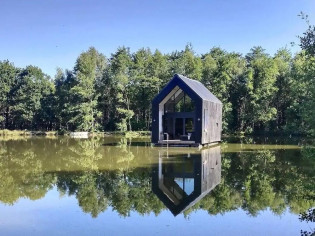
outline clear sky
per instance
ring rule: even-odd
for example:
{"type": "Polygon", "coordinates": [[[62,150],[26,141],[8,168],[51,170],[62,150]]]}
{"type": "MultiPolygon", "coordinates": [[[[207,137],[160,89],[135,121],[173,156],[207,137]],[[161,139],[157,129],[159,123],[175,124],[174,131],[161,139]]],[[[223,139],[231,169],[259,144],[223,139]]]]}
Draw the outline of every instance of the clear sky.
{"type": "Polygon", "coordinates": [[[208,52],[213,46],[219,46],[228,51],[233,51],[245,54],[254,46],[262,46],[268,53],[273,54],[280,48],[286,46],[294,52],[298,51],[298,46],[291,48],[290,41],[298,42],[297,35],[301,35],[306,29],[308,25],[297,16],[301,10],[309,15],[311,23],[315,25],[315,0],[309,0],[168,0],[102,0],[0,0],[0,60],[9,60],[19,67],[24,67],[29,64],[38,66],[47,74],[54,76],[56,67],[72,69],[76,59],[81,52],[93,46],[108,57],[120,46],[129,46],[132,52],[146,46],[153,50],[157,48],[164,53],[183,49],[188,42],[192,43],[194,50],[199,54],[208,52]]]}

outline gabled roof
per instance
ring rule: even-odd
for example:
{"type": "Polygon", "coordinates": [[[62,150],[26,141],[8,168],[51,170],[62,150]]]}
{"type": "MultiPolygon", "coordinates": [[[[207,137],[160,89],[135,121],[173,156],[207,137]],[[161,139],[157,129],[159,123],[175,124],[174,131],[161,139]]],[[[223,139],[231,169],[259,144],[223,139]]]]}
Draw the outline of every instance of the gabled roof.
{"type": "Polygon", "coordinates": [[[201,98],[199,99],[204,100],[219,104],[223,103],[214,95],[200,82],[196,80],[190,79],[184,76],[179,74],[175,74],[173,77],[167,84],[153,100],[153,104],[158,104],[171,92],[174,87],[178,86],[186,92],[192,99],[194,95],[195,98],[201,98]]]}
{"type": "Polygon", "coordinates": [[[196,80],[191,79],[179,74],[175,74],[173,78],[177,77],[179,78],[196,93],[201,99],[209,101],[216,103],[222,104],[222,102],[214,95],[200,82],[196,80]]]}

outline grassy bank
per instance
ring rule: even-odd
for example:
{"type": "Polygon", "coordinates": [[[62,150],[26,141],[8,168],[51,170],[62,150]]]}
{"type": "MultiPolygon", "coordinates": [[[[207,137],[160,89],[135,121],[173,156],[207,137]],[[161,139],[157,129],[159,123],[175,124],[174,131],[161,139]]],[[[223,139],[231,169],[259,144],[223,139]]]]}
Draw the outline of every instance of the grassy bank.
{"type": "MultiPolygon", "coordinates": [[[[9,137],[30,136],[48,136],[63,135],[67,136],[71,132],[61,132],[63,133],[56,131],[39,131],[19,130],[11,130],[3,129],[5,130],[0,130],[0,137],[9,137]]],[[[98,132],[90,133],[91,136],[99,136],[101,137],[106,136],[119,135],[124,136],[128,138],[143,137],[148,137],[151,135],[151,131],[132,131],[126,132],[113,131],[109,132],[98,132]]]]}
{"type": "Polygon", "coordinates": [[[0,130],[0,136],[6,137],[9,136],[13,136],[11,137],[18,136],[53,136],[57,134],[57,132],[55,131],[37,131],[19,130],[11,130],[3,129],[5,130],[0,130]]]}

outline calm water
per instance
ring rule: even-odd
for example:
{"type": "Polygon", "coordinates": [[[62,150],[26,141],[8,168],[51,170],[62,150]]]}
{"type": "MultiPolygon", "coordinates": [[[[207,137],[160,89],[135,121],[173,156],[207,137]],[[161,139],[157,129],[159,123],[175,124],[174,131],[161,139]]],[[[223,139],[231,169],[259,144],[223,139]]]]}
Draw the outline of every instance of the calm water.
{"type": "Polygon", "coordinates": [[[255,139],[229,140],[216,147],[200,149],[194,148],[165,148],[151,147],[149,140],[143,139],[128,140],[117,137],[82,140],[66,138],[36,138],[13,140],[0,140],[0,235],[160,235],[301,235],[301,230],[311,232],[315,227],[314,223],[302,219],[300,214],[315,206],[315,150],[296,145],[299,141],[290,142],[282,140],[255,139]]]}

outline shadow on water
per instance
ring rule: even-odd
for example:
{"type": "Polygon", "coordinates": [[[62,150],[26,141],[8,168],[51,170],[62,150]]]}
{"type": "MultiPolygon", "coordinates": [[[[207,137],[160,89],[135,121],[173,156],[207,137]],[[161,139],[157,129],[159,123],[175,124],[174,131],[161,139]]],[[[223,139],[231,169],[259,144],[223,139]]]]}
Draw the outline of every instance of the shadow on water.
{"type": "Polygon", "coordinates": [[[183,212],[198,202],[219,184],[221,180],[221,153],[220,146],[210,148],[201,150],[201,152],[197,154],[185,153],[177,153],[171,150],[165,149],[159,150],[159,157],[158,166],[153,168],[152,173],[152,190],[165,205],[173,214],[175,216],[183,212]]]}

